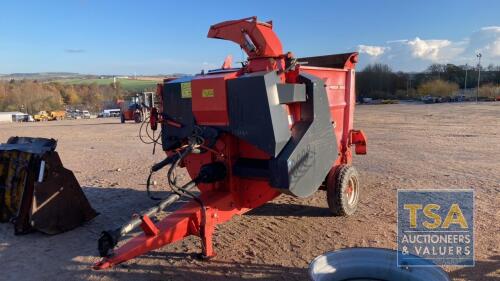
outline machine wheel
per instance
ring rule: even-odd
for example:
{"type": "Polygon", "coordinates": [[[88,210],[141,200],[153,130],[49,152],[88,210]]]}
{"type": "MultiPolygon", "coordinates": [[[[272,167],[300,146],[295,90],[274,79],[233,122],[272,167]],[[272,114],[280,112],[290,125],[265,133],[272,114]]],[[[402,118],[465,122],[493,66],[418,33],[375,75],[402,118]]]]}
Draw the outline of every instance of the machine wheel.
{"type": "Polygon", "coordinates": [[[326,185],[327,193],[327,200],[330,211],[332,212],[334,216],[347,216],[351,215],[356,211],[358,203],[359,203],[360,187],[359,175],[356,169],[350,165],[341,165],[336,169],[329,172],[326,185]]]}
{"type": "Polygon", "coordinates": [[[143,121],[142,114],[137,112],[135,113],[134,114],[134,119],[135,123],[141,123],[143,121]]]}
{"type": "Polygon", "coordinates": [[[125,117],[123,113],[122,115],[121,113],[120,118],[121,123],[125,123],[125,117]]]}

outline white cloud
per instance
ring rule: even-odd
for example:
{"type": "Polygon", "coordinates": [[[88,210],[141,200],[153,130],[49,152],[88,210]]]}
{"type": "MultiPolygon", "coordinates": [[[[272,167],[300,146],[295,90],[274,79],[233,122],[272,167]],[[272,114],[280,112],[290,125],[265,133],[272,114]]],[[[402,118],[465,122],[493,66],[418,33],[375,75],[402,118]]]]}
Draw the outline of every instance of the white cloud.
{"type": "Polygon", "coordinates": [[[486,45],[484,49],[493,57],[500,57],[500,38],[495,41],[487,45],[486,45]]]}
{"type": "Polygon", "coordinates": [[[464,64],[474,65],[477,64],[476,54],[479,52],[483,54],[481,62],[483,65],[494,64],[500,64],[500,26],[486,26],[475,31],[465,38],[458,40],[452,40],[447,38],[427,39],[420,36],[413,39],[408,39],[390,40],[379,46],[363,45],[357,47],[360,53],[360,68],[369,63],[378,62],[389,64],[394,70],[415,71],[419,71],[424,69],[431,63],[451,63],[459,65],[464,64]]]}
{"type": "Polygon", "coordinates": [[[415,57],[433,61],[439,61],[442,57],[443,52],[442,50],[446,47],[450,46],[452,42],[448,40],[423,40],[418,37],[417,36],[414,40],[410,40],[405,43],[410,47],[412,51],[412,55],[415,57]]]}
{"type": "Polygon", "coordinates": [[[481,31],[491,31],[500,33],[500,26],[489,26],[481,28],[481,31]]]}
{"type": "Polygon", "coordinates": [[[361,45],[358,45],[358,52],[361,53],[368,54],[368,55],[376,57],[382,55],[387,50],[391,48],[387,47],[377,46],[361,45]]]}
{"type": "Polygon", "coordinates": [[[387,44],[396,43],[405,43],[409,41],[406,39],[399,39],[397,40],[392,40],[386,41],[387,44]]]}
{"type": "Polygon", "coordinates": [[[486,57],[496,58],[500,57],[500,26],[489,26],[481,28],[478,32],[476,32],[472,35],[473,41],[472,47],[475,52],[479,52],[483,53],[486,57]]]}

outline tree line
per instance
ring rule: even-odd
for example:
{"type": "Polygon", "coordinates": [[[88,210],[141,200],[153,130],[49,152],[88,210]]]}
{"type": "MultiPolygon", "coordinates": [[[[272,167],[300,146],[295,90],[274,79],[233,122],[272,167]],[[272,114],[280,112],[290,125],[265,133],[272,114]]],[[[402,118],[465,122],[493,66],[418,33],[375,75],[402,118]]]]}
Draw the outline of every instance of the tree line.
{"type": "MultiPolygon", "coordinates": [[[[391,99],[414,99],[429,95],[442,97],[458,95],[459,90],[477,88],[478,76],[478,68],[465,65],[443,64],[431,64],[425,71],[416,73],[398,72],[393,72],[388,65],[377,63],[368,65],[357,73],[356,83],[358,98],[391,99]]],[[[485,68],[481,67],[480,88],[479,95],[483,97],[493,97],[500,96],[500,66],[489,65],[485,68]]]]}
{"type": "MultiPolygon", "coordinates": [[[[478,68],[464,65],[459,66],[452,64],[432,64],[425,71],[417,73],[394,72],[388,65],[377,63],[368,65],[357,73],[356,87],[358,99],[366,98],[381,99],[415,99],[428,95],[446,97],[457,95],[460,89],[469,89],[477,87],[478,68]]],[[[68,84],[57,82],[40,82],[26,79],[20,80],[0,81],[0,111],[20,111],[34,114],[43,110],[62,110],[68,108],[85,109],[96,112],[101,110],[108,105],[114,105],[115,101],[131,94],[121,86],[119,82],[108,85],[86,84],[68,84]]],[[[481,97],[495,98],[500,96],[500,66],[491,65],[481,69],[481,85],[479,93],[481,97]]]]}
{"type": "Polygon", "coordinates": [[[9,81],[0,81],[0,111],[21,111],[30,114],[34,114],[40,111],[59,110],[63,110],[67,108],[84,109],[96,112],[102,110],[105,104],[113,103],[117,100],[129,94],[123,89],[119,82],[110,85],[84,84],[79,84],[75,85],[56,82],[39,82],[35,80],[11,80],[9,81]]]}

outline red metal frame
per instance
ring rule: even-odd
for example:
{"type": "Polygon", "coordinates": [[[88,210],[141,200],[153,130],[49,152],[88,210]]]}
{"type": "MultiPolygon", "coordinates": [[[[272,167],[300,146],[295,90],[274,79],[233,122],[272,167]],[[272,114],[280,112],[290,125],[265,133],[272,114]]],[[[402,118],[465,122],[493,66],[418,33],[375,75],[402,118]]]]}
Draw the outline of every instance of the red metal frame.
{"type": "MultiPolygon", "coordinates": [[[[179,165],[186,167],[191,178],[195,178],[203,165],[217,161],[225,162],[228,169],[225,181],[215,183],[198,185],[205,208],[204,213],[197,202],[193,200],[155,224],[147,217],[142,218],[142,234],[131,239],[117,249],[112,256],[105,258],[95,265],[95,269],[104,269],[179,240],[190,235],[200,236],[202,243],[202,254],[207,258],[215,255],[212,245],[212,236],[215,226],[229,220],[235,215],[242,214],[253,208],[258,207],[280,195],[266,180],[247,179],[233,176],[231,168],[238,157],[247,157],[261,159],[270,159],[269,155],[240,139],[225,133],[217,141],[214,147],[201,154],[189,154],[179,165]],[[201,218],[205,213],[205,219],[201,218]]],[[[285,74],[283,70],[285,61],[293,58],[292,53],[283,54],[281,43],[272,30],[272,22],[264,23],[257,21],[256,17],[224,22],[211,26],[208,37],[230,40],[240,45],[249,54],[249,64],[237,72],[231,73],[231,77],[236,77],[246,72],[266,70],[279,70],[283,82],[295,83],[300,72],[306,72],[317,76],[324,80],[329,102],[334,130],[340,154],[332,170],[333,172],[340,164],[352,162],[351,145],[355,145],[357,153],[366,153],[366,139],[363,133],[352,129],[355,100],[354,83],[354,67],[357,60],[357,54],[347,57],[343,68],[336,69],[319,67],[299,66],[285,74]],[[248,37],[255,48],[248,45],[248,37]]],[[[200,112],[207,109],[201,97],[197,97],[204,89],[213,85],[209,83],[205,84],[203,80],[217,77],[210,74],[193,79],[193,111],[199,110],[195,116],[201,116],[199,122],[204,118],[200,112]]],[[[292,127],[294,121],[300,120],[300,102],[288,106],[292,127]]],[[[223,106],[208,109],[216,111],[219,115],[215,120],[225,122],[227,117],[223,106]]],[[[171,120],[159,120],[158,122],[167,122],[171,120]]],[[[161,98],[161,86],[158,90],[161,98]]]]}
{"type": "MultiPolygon", "coordinates": [[[[131,239],[115,251],[111,257],[106,258],[94,265],[94,269],[105,269],[184,238],[191,235],[199,236],[202,240],[203,246],[202,253],[206,258],[215,256],[212,244],[212,236],[216,225],[228,221],[235,215],[243,214],[253,208],[258,207],[278,196],[280,193],[270,187],[266,181],[256,181],[234,177],[230,169],[225,181],[212,184],[203,184],[197,185],[201,192],[200,199],[204,202],[206,219],[203,231],[201,222],[202,214],[199,204],[193,200],[187,203],[164,219],[155,224],[147,217],[143,217],[143,222],[141,226],[143,233],[131,239]]],[[[213,151],[202,154],[193,154],[187,157],[182,163],[187,169],[190,175],[194,178],[202,165],[216,161],[227,161],[231,163],[227,167],[231,167],[238,156],[238,152],[243,147],[247,153],[261,154],[261,152],[232,136],[226,134],[218,140],[213,151]]]]}

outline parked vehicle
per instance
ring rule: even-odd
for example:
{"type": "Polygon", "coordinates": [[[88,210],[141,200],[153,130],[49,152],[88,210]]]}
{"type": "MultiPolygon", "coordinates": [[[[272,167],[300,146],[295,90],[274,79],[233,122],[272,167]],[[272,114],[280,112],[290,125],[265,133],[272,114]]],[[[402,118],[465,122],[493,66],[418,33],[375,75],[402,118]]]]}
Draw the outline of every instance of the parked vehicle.
{"type": "Polygon", "coordinates": [[[24,113],[20,114],[16,114],[12,116],[12,121],[15,122],[33,122],[35,121],[33,117],[31,115],[24,113]]]}
{"type": "Polygon", "coordinates": [[[463,102],[467,100],[466,96],[464,95],[458,95],[454,97],[453,96],[453,101],[458,102],[463,102]]]}
{"type": "Polygon", "coordinates": [[[441,103],[443,102],[443,98],[439,97],[435,97],[428,95],[430,96],[425,96],[421,99],[424,103],[428,104],[435,103],[441,103]]]}
{"type": "Polygon", "coordinates": [[[106,109],[101,113],[102,115],[102,117],[120,117],[121,110],[119,109],[106,109]]]}
{"type": "Polygon", "coordinates": [[[141,122],[145,119],[149,117],[151,107],[154,107],[155,102],[154,98],[155,94],[154,92],[144,92],[131,97],[126,101],[120,101],[119,103],[121,111],[120,115],[121,119],[121,123],[125,123],[125,121],[132,120],[137,123],[141,122]]]}
{"type": "Polygon", "coordinates": [[[39,113],[34,115],[33,118],[34,116],[35,121],[48,121],[49,119],[48,113],[45,111],[40,111],[39,113]]]}
{"type": "Polygon", "coordinates": [[[48,112],[51,119],[52,120],[63,120],[66,116],[66,112],[64,111],[50,111],[48,112]]]}
{"type": "Polygon", "coordinates": [[[34,115],[33,117],[35,121],[46,121],[61,120],[65,118],[66,116],[66,112],[64,111],[40,111],[39,113],[34,115]]]}
{"type": "Polygon", "coordinates": [[[83,113],[81,110],[75,109],[77,110],[68,110],[67,114],[67,118],[70,119],[82,119],[83,113]]]}
{"type": "Polygon", "coordinates": [[[82,113],[81,118],[86,119],[90,119],[91,117],[90,112],[87,110],[83,110],[82,113]]]}

